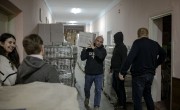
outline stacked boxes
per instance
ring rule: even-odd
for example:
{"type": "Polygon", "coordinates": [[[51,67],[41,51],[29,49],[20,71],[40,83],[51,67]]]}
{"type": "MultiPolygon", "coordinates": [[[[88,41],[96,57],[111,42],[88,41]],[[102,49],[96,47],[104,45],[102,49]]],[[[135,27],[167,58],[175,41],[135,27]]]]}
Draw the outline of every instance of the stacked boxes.
{"type": "Polygon", "coordinates": [[[73,51],[72,46],[64,46],[60,45],[60,46],[55,45],[57,46],[51,45],[46,45],[45,48],[45,57],[44,55],[45,60],[48,63],[56,67],[57,71],[58,71],[59,75],[60,82],[66,85],[70,86],[74,86],[74,70],[75,66],[74,68],[75,63],[74,59],[75,59],[73,56],[73,51]]]}
{"type": "Polygon", "coordinates": [[[112,87],[112,74],[109,73],[110,71],[111,60],[112,54],[114,47],[115,46],[106,46],[105,49],[106,47],[107,55],[105,59],[105,65],[104,80],[104,88],[103,89],[105,94],[109,99],[111,102],[111,103],[115,103],[117,99],[117,97],[115,92],[113,88],[112,87]]]}

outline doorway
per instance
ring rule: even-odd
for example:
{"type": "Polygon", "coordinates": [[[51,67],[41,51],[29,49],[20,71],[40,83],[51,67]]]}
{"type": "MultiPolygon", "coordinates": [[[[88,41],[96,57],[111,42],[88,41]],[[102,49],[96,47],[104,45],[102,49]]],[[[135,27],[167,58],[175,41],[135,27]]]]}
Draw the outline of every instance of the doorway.
{"type": "Polygon", "coordinates": [[[171,36],[172,38],[171,33],[171,15],[163,17],[163,28],[162,45],[163,47],[166,52],[167,56],[165,61],[162,65],[162,69],[161,67],[162,73],[161,71],[162,76],[161,85],[162,83],[161,90],[161,100],[164,101],[167,109],[170,110],[170,97],[171,91],[170,93],[171,87],[171,75],[172,77],[171,72],[171,36]]]}
{"type": "Polygon", "coordinates": [[[112,31],[108,31],[107,34],[107,45],[112,45],[112,31]]]}
{"type": "Polygon", "coordinates": [[[166,52],[167,56],[165,61],[161,66],[158,71],[160,73],[155,73],[157,74],[161,74],[157,76],[157,79],[161,79],[159,81],[160,87],[159,100],[156,100],[158,103],[159,104],[166,110],[170,110],[170,106],[171,88],[171,76],[172,78],[171,69],[171,40],[172,38],[171,33],[172,17],[171,13],[166,13],[168,14],[165,14],[151,18],[150,19],[150,38],[156,41],[163,47],[166,52]]]}

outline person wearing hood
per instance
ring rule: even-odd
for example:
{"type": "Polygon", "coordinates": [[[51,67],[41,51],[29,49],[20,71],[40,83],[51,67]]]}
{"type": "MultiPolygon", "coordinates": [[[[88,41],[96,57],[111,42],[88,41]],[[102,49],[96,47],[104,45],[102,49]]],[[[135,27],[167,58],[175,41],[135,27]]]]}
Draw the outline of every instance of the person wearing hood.
{"type": "Polygon", "coordinates": [[[24,84],[33,82],[37,81],[41,82],[58,83],[60,82],[58,77],[58,73],[54,66],[51,65],[46,63],[43,59],[44,49],[43,42],[41,38],[41,37],[36,34],[32,34],[28,36],[26,36],[23,40],[23,46],[25,51],[27,55],[27,56],[23,61],[21,65],[20,65],[18,69],[17,74],[16,84],[24,84]]]}
{"type": "Polygon", "coordinates": [[[85,99],[84,104],[87,109],[89,107],[90,91],[91,87],[94,81],[95,87],[94,105],[94,110],[99,110],[101,97],[101,93],[103,81],[103,75],[104,69],[103,71],[104,66],[103,62],[107,54],[105,49],[103,45],[103,37],[101,36],[97,36],[94,42],[90,42],[89,47],[86,49],[84,48],[81,53],[81,60],[84,61],[86,60],[85,71],[85,86],[84,84],[85,99]]]}
{"type": "Polygon", "coordinates": [[[112,82],[112,86],[114,89],[118,98],[116,105],[115,103],[115,108],[121,108],[126,109],[126,96],[124,84],[124,80],[120,80],[119,77],[119,73],[124,62],[125,62],[127,55],[127,47],[124,45],[123,40],[123,33],[121,32],[117,32],[114,36],[114,40],[115,46],[113,52],[113,54],[111,60],[110,73],[113,73],[112,78],[113,78],[112,82]]]}

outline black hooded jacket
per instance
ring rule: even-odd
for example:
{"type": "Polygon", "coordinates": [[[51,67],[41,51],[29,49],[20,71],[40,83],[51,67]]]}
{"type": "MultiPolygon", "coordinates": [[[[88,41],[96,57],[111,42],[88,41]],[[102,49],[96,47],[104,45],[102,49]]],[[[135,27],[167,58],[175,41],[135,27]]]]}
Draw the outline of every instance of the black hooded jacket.
{"type": "Polygon", "coordinates": [[[113,54],[111,60],[111,66],[110,68],[111,70],[119,72],[121,69],[122,65],[125,61],[127,56],[127,49],[123,42],[123,33],[121,32],[117,32],[114,36],[115,47],[113,51],[113,54]]]}
{"type": "Polygon", "coordinates": [[[103,63],[105,58],[107,54],[105,49],[103,45],[100,47],[98,47],[94,49],[91,48],[83,49],[81,53],[81,59],[82,61],[86,60],[85,71],[86,74],[91,75],[96,75],[103,74],[104,70],[103,72],[103,68],[104,64],[103,63]]]}

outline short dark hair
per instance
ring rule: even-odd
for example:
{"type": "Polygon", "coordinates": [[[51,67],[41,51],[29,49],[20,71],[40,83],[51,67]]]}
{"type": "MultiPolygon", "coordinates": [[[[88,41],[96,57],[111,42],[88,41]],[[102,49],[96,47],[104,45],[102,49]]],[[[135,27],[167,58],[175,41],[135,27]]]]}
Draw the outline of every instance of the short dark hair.
{"type": "Polygon", "coordinates": [[[137,33],[138,35],[138,37],[147,36],[148,36],[148,29],[146,28],[139,28],[137,33]]]}
{"type": "Polygon", "coordinates": [[[35,34],[31,34],[27,36],[23,39],[23,46],[25,51],[27,55],[35,54],[39,54],[41,52],[42,44],[43,46],[43,41],[39,35],[35,34]]]}

